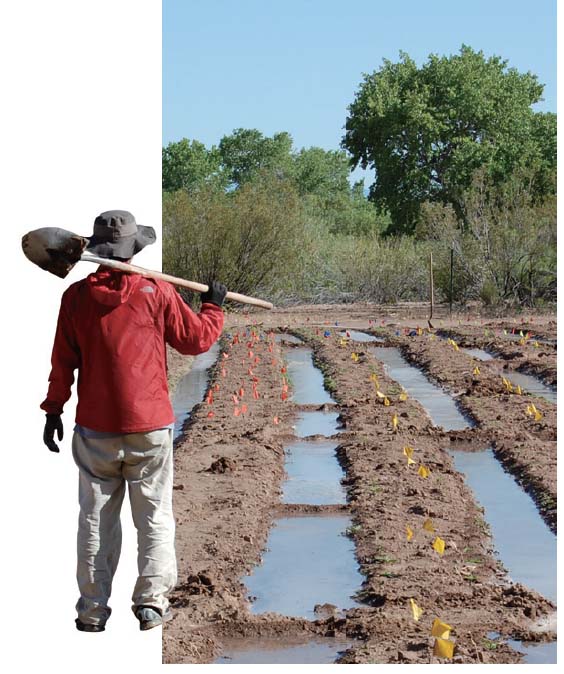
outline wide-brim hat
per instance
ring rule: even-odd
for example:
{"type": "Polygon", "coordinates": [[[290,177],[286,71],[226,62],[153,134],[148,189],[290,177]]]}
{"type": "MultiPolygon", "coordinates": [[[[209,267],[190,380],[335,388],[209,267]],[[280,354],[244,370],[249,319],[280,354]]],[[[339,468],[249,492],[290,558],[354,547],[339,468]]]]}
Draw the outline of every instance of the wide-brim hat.
{"type": "Polygon", "coordinates": [[[121,210],[112,210],[102,213],[95,219],[93,233],[89,240],[86,250],[98,256],[107,258],[116,257],[128,259],[140,251],[147,245],[154,243],[156,239],[154,227],[137,224],[135,218],[130,212],[121,210]]]}

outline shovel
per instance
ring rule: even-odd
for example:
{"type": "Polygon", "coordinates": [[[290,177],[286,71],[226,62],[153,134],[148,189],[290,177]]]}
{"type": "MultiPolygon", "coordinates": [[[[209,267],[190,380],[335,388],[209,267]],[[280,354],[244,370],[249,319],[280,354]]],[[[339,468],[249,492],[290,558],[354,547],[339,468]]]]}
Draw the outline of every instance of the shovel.
{"type": "MultiPolygon", "coordinates": [[[[91,255],[84,251],[89,242],[87,238],[57,227],[46,227],[31,231],[22,237],[22,248],[26,257],[41,268],[64,279],[78,261],[86,261],[127,272],[139,274],[144,277],[157,279],[201,293],[208,291],[208,285],[186,280],[156,271],[135,266],[127,263],[91,255]]],[[[267,309],[273,309],[273,303],[234,292],[227,292],[226,299],[267,309]]]]}

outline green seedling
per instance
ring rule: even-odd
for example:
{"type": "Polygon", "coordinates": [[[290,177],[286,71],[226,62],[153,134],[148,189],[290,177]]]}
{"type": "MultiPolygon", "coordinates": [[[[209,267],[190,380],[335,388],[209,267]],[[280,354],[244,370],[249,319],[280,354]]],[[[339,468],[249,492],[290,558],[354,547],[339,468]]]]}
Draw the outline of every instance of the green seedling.
{"type": "Polygon", "coordinates": [[[361,525],[357,524],[353,525],[352,525],[345,530],[345,534],[348,536],[353,536],[360,532],[362,529],[361,525]]]}
{"type": "Polygon", "coordinates": [[[389,564],[396,563],[397,559],[390,557],[386,555],[377,555],[379,556],[374,556],[370,559],[372,563],[383,564],[389,564]]]}
{"type": "Polygon", "coordinates": [[[488,650],[496,650],[498,646],[498,642],[485,638],[483,639],[484,647],[488,650]]]}

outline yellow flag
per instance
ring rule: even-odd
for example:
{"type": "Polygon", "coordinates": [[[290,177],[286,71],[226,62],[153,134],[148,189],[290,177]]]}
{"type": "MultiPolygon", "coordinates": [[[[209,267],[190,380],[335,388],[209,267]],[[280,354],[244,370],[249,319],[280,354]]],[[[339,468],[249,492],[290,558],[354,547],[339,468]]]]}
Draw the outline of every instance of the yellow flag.
{"type": "Polygon", "coordinates": [[[383,402],[384,406],[390,406],[390,402],[388,398],[386,397],[385,396],[383,402]]]}
{"type": "Polygon", "coordinates": [[[530,416],[533,415],[533,411],[531,405],[527,405],[526,412],[526,414],[530,416]]]}
{"type": "Polygon", "coordinates": [[[535,348],[539,348],[539,344],[538,341],[535,340],[533,343],[533,347],[535,348]]]}
{"type": "Polygon", "coordinates": [[[423,613],[423,610],[417,605],[413,599],[410,599],[410,603],[413,616],[414,620],[417,622],[423,613]]]}
{"type": "Polygon", "coordinates": [[[435,531],[432,521],[430,518],[427,518],[423,524],[423,528],[428,531],[432,533],[435,531]]]}
{"type": "Polygon", "coordinates": [[[454,342],[453,343],[453,347],[455,351],[459,351],[459,349],[458,345],[454,342]]]}
{"type": "Polygon", "coordinates": [[[535,410],[534,417],[535,421],[540,421],[543,417],[542,413],[537,410],[535,410]]]}
{"type": "Polygon", "coordinates": [[[444,554],[445,546],[445,541],[439,537],[436,537],[433,543],[433,547],[435,551],[442,555],[444,554]]]}
{"type": "Polygon", "coordinates": [[[398,425],[398,419],[397,414],[393,413],[395,414],[392,417],[392,422],[393,430],[396,431],[397,431],[398,425]]]}
{"type": "Polygon", "coordinates": [[[414,531],[407,525],[406,527],[406,531],[407,541],[409,541],[412,539],[414,531]]]}
{"type": "Polygon", "coordinates": [[[521,386],[519,385],[518,384],[515,390],[516,394],[521,395],[522,395],[523,392],[521,386]]]}
{"type": "Polygon", "coordinates": [[[406,391],[402,391],[402,392],[399,396],[399,400],[403,402],[407,400],[408,396],[406,391]]]}
{"type": "Polygon", "coordinates": [[[421,477],[426,478],[427,478],[430,473],[429,469],[422,465],[421,464],[418,470],[418,473],[421,477]]]}
{"type": "Polygon", "coordinates": [[[437,637],[434,644],[433,653],[436,657],[452,659],[454,654],[454,642],[443,639],[437,637]]]}
{"type": "Polygon", "coordinates": [[[351,354],[351,358],[355,363],[358,362],[359,358],[358,354],[354,352],[351,354]]]}
{"type": "Polygon", "coordinates": [[[378,398],[382,399],[386,397],[385,396],[381,391],[377,390],[376,393],[378,397],[378,398]]]}
{"type": "Polygon", "coordinates": [[[437,618],[435,618],[432,625],[431,635],[438,638],[445,640],[449,639],[450,632],[453,628],[449,625],[441,621],[437,618]]]}
{"type": "Polygon", "coordinates": [[[413,453],[414,449],[410,446],[406,446],[402,449],[404,454],[407,458],[407,464],[408,466],[414,464],[415,464],[415,462],[412,458],[413,453]]]}
{"type": "Polygon", "coordinates": [[[474,366],[473,373],[475,375],[479,375],[480,373],[479,367],[477,365],[475,368],[474,366]]]}

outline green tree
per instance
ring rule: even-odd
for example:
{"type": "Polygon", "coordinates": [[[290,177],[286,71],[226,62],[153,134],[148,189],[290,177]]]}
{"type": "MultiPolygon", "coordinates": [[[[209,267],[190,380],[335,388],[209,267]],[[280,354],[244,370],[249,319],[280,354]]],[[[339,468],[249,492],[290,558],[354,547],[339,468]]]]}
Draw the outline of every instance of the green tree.
{"type": "Polygon", "coordinates": [[[220,279],[229,289],[248,294],[264,292],[270,294],[272,290],[282,288],[297,267],[301,241],[302,216],[300,200],[290,180],[281,180],[267,173],[255,176],[254,180],[235,190],[227,191],[212,184],[204,184],[189,194],[183,190],[165,195],[163,202],[163,270],[179,276],[205,282],[211,278],[220,279]]]}
{"type": "Polygon", "coordinates": [[[266,137],[256,129],[244,129],[240,128],[234,130],[232,134],[222,137],[219,144],[219,151],[222,165],[231,184],[238,186],[250,181],[262,170],[268,170],[275,173],[280,177],[289,175],[291,171],[292,159],[291,155],[292,143],[292,137],[286,132],[277,133],[270,137],[266,137]]]}
{"type": "Polygon", "coordinates": [[[218,149],[214,146],[209,150],[200,141],[184,139],[177,142],[171,142],[162,151],[162,187],[164,191],[175,191],[181,189],[191,189],[219,175],[221,158],[218,149]]]}
{"type": "Polygon", "coordinates": [[[326,198],[330,196],[344,195],[350,192],[349,176],[350,172],[350,164],[345,151],[327,151],[319,147],[314,146],[309,148],[303,148],[294,155],[293,176],[298,190],[301,195],[315,195],[326,198]]]}
{"type": "Polygon", "coordinates": [[[542,99],[543,86],[532,73],[520,73],[497,56],[487,58],[464,44],[458,54],[446,58],[431,54],[421,68],[403,51],[397,64],[386,59],[379,70],[365,76],[349,110],[342,146],[350,152],[352,165],[375,168],[376,178],[370,189],[369,198],[381,208],[388,209],[392,217],[391,231],[412,233],[418,219],[421,203],[428,201],[452,205],[459,219],[463,219],[462,198],[476,170],[484,165],[496,181],[503,181],[518,167],[536,159],[542,166],[553,165],[553,155],[550,149],[554,140],[554,120],[535,115],[530,106],[542,99]]]}

